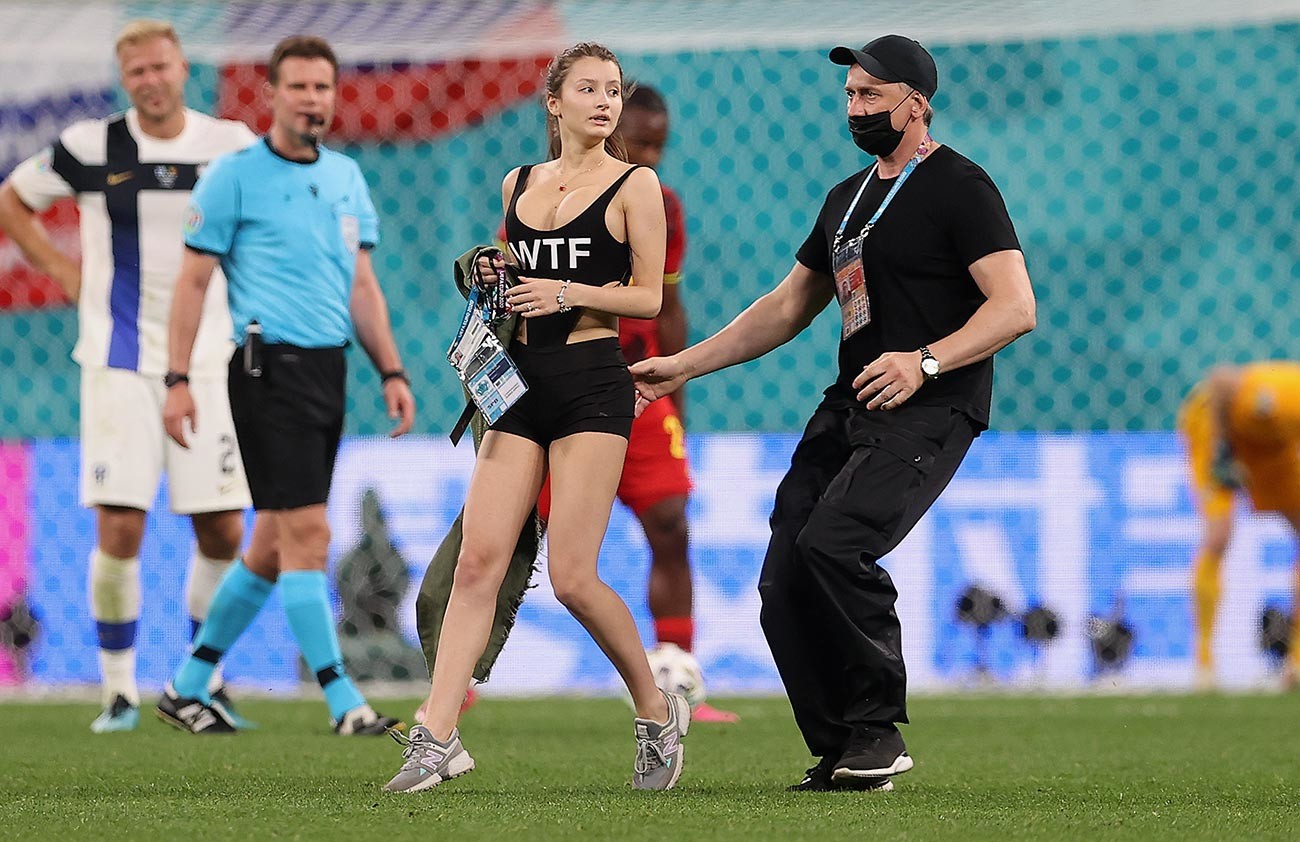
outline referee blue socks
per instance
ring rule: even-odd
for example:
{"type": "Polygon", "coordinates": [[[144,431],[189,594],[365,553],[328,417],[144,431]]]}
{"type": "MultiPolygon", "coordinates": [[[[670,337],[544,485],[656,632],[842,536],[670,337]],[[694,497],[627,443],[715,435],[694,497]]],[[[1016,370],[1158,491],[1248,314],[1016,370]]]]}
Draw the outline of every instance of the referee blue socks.
{"type": "Polygon", "coordinates": [[[173,686],[179,697],[210,701],[208,686],[212,673],[220,659],[254,620],[272,591],[275,584],[253,573],[239,560],[232,564],[213,597],[208,609],[207,616],[194,639],[191,654],[174,677],[173,686]]]}
{"type": "Polygon", "coordinates": [[[281,600],[289,623],[303,657],[321,685],[332,718],[337,722],[349,711],[365,703],[365,699],[344,671],[341,652],[333,620],[332,606],[329,600],[326,575],[323,571],[291,571],[280,574],[281,600]]]}

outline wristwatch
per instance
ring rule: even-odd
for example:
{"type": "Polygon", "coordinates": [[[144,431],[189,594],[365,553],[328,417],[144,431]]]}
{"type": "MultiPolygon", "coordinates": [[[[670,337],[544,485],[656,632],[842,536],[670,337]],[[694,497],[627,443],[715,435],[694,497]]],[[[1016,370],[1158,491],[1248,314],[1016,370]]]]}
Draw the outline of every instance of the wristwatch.
{"type": "Polygon", "coordinates": [[[389,371],[381,372],[381,385],[393,379],[400,379],[409,386],[410,384],[410,379],[405,369],[399,368],[389,371]]]}
{"type": "Polygon", "coordinates": [[[189,376],[184,373],[173,371],[168,371],[164,376],[163,380],[165,388],[169,389],[179,384],[184,383],[188,384],[190,380],[189,376]]]}
{"type": "Polygon", "coordinates": [[[920,365],[923,374],[927,380],[934,380],[939,376],[941,368],[939,361],[934,357],[928,347],[923,346],[919,349],[922,358],[920,365]]]}

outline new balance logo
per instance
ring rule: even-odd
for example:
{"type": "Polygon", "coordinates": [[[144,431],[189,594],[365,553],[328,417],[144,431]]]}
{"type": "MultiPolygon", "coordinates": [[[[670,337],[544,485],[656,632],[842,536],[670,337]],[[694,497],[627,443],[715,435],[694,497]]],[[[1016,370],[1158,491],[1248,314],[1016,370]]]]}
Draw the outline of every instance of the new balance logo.
{"type": "Polygon", "coordinates": [[[107,175],[106,180],[108,187],[116,186],[132,178],[134,174],[133,170],[116,173],[111,173],[107,175]]]}

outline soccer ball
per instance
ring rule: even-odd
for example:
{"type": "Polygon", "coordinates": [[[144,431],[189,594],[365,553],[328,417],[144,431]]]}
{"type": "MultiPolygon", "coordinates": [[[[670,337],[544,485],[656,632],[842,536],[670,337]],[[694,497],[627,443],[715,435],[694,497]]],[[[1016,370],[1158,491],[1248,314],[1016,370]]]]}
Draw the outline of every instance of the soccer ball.
{"type": "Polygon", "coordinates": [[[682,695],[693,709],[706,699],[706,693],[701,668],[696,658],[690,653],[671,643],[662,643],[653,649],[647,651],[647,657],[656,684],[661,690],[682,695]]]}

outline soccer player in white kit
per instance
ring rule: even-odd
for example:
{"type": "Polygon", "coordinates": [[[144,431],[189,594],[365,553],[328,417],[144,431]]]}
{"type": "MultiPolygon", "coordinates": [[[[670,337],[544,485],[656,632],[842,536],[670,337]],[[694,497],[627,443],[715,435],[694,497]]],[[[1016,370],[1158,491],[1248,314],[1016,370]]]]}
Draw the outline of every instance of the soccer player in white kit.
{"type": "MultiPolygon", "coordinates": [[[[233,350],[231,322],[224,294],[208,296],[194,351],[190,386],[204,420],[185,450],[168,440],[162,425],[170,305],[182,254],[184,213],[199,172],[210,160],[254,143],[255,135],[241,122],[216,119],[185,107],[184,86],[190,69],[171,24],[138,19],[126,25],[115,43],[121,83],[133,106],[123,114],[72,124],[52,146],[20,164],[0,187],[0,226],[35,267],[51,276],[78,305],[79,335],[73,356],[81,367],[81,502],[97,510],[97,543],[89,558],[90,603],[98,634],[104,710],[90,727],[96,733],[135,729],[139,719],[134,644],[141,599],[139,556],[147,512],[155,499],[163,471],[168,475],[171,510],[191,516],[196,543],[185,588],[193,629],[201,622],[220,579],[238,553],[243,535],[243,510],[251,504],[228,404],[225,367],[233,350]],[[80,213],[81,265],[55,248],[35,216],[56,200],[75,195],[80,213]]],[[[219,674],[213,683],[221,699],[219,674]]]]}

